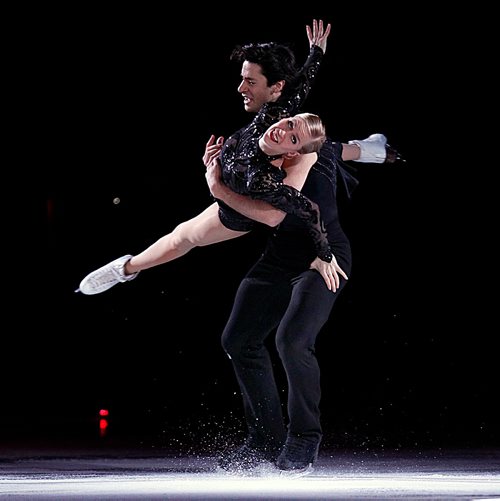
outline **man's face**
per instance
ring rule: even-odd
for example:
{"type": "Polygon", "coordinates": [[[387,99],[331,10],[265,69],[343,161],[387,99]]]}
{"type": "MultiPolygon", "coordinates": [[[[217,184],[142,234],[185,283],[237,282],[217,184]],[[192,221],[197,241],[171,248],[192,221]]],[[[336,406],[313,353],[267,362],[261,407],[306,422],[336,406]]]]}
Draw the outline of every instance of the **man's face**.
{"type": "Polygon", "coordinates": [[[243,96],[245,111],[257,113],[263,105],[268,102],[275,102],[281,93],[276,92],[276,86],[268,86],[267,78],[262,73],[260,65],[244,61],[242,67],[241,75],[242,80],[237,90],[243,96]]]}

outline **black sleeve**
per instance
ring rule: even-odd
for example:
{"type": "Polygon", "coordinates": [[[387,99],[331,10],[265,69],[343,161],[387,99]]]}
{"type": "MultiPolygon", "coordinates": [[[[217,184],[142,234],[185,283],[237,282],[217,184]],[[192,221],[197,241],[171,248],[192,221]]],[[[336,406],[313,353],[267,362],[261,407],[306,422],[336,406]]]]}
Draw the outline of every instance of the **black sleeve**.
{"type": "Polygon", "coordinates": [[[309,94],[312,87],[313,83],[317,76],[324,52],[319,46],[313,45],[310,50],[309,55],[306,61],[291,86],[287,94],[285,86],[285,93],[283,97],[286,101],[286,105],[292,115],[297,113],[300,109],[305,100],[309,94]]]}
{"type": "Polygon", "coordinates": [[[266,103],[261,110],[261,118],[266,128],[284,118],[292,116],[299,112],[302,105],[309,94],[313,83],[317,75],[323,56],[323,50],[314,44],[311,48],[308,58],[298,74],[294,82],[290,82],[290,88],[285,90],[282,96],[275,103],[266,103]]]}

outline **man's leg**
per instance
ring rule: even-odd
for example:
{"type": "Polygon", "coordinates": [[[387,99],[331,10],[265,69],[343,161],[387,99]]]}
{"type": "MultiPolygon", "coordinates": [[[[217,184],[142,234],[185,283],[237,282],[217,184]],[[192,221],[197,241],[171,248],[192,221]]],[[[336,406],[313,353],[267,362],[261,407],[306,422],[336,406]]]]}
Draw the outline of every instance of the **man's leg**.
{"type": "MultiPolygon", "coordinates": [[[[287,443],[278,463],[280,469],[297,469],[304,468],[315,461],[322,436],[319,405],[321,396],[320,379],[320,370],[315,353],[315,343],[317,335],[329,317],[334,303],[341,289],[333,293],[327,289],[321,276],[312,270],[302,273],[294,283],[291,300],[277,333],[276,342],[278,351],[287,375],[288,387],[288,415],[289,419],[287,443]]],[[[346,282],[342,279],[341,288],[346,282]]]]}
{"type": "Polygon", "coordinates": [[[279,393],[275,380],[270,355],[264,343],[266,338],[278,324],[289,300],[290,288],[287,282],[282,279],[278,282],[269,281],[262,277],[258,277],[254,274],[245,278],[238,289],[232,311],[222,336],[222,345],[231,360],[242,395],[245,415],[249,435],[245,446],[264,452],[265,458],[273,460],[284,442],[286,435],[279,393]]]}

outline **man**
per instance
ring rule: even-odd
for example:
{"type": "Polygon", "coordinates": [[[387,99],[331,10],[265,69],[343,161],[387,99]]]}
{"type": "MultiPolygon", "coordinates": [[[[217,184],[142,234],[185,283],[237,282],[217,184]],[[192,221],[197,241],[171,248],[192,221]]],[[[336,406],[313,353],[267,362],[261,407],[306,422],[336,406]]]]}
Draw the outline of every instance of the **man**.
{"type": "MultiPolygon", "coordinates": [[[[320,417],[320,371],[315,354],[316,337],[327,320],[339,293],[347,282],[343,276],[333,289],[314,266],[314,250],[306,237],[306,227],[296,218],[271,208],[259,208],[251,201],[231,191],[220,180],[216,156],[224,141],[211,136],[203,159],[207,169],[207,182],[214,197],[247,216],[276,228],[272,231],[263,254],[242,281],[237,291],[233,307],[222,335],[222,345],[231,360],[241,391],[248,435],[244,445],[220,458],[220,466],[225,469],[249,469],[264,461],[272,461],[283,472],[306,472],[316,460],[322,436],[320,417]],[[266,338],[276,330],[276,347],[286,375],[288,384],[288,427],[284,425],[279,391],[274,377],[270,354],[265,344],[266,338]]],[[[286,167],[287,182],[318,204],[325,223],[330,245],[341,269],[349,274],[351,266],[351,255],[349,242],[339,222],[336,199],[338,181],[342,180],[348,187],[352,179],[341,167],[341,158],[369,162],[381,163],[388,158],[385,137],[379,134],[362,141],[353,141],[346,147],[328,140],[318,154],[313,153],[296,157],[293,164],[286,167]],[[358,146],[360,150],[351,150],[352,145],[358,146]]],[[[246,111],[256,112],[270,99],[277,99],[291,81],[272,64],[283,60],[282,47],[271,44],[251,44],[239,49],[237,53],[242,62],[242,81],[238,89],[243,98],[246,111]]],[[[322,23],[314,21],[313,32],[325,33],[322,23]]],[[[312,31],[307,27],[308,37],[311,42],[312,31]]],[[[391,160],[398,156],[392,149],[391,160]]]]}
{"type": "MultiPolygon", "coordinates": [[[[307,230],[297,218],[270,213],[260,214],[218,180],[216,162],[212,159],[207,168],[207,180],[213,195],[238,211],[263,222],[268,218],[275,224],[277,216],[283,219],[270,236],[263,254],[240,284],[230,316],[222,335],[222,345],[232,362],[241,391],[248,435],[244,445],[221,459],[220,466],[228,470],[252,468],[263,461],[273,461],[280,470],[307,471],[316,459],[322,435],[319,410],[320,392],[319,369],[314,351],[316,337],[329,316],[336,299],[347,281],[343,277],[333,286],[316,269],[313,248],[307,238],[307,230]],[[276,346],[288,380],[288,431],[284,425],[280,396],[274,377],[270,354],[264,341],[276,329],[276,346]]],[[[341,145],[328,142],[318,154],[301,155],[302,164],[286,168],[295,185],[317,203],[323,215],[330,244],[340,268],[349,274],[351,264],[349,243],[339,223],[335,198],[341,145]],[[303,175],[304,165],[309,169],[307,176],[303,175]]]]}

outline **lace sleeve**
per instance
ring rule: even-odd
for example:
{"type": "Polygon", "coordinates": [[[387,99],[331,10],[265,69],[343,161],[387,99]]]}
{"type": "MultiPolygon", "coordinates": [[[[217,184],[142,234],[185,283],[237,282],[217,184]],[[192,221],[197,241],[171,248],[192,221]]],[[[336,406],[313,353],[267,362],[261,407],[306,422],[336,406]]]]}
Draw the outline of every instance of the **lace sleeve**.
{"type": "Polygon", "coordinates": [[[248,193],[253,199],[257,199],[265,201],[277,208],[289,214],[293,214],[304,221],[313,240],[319,258],[330,263],[332,259],[332,252],[327,237],[326,229],[322,220],[318,205],[305,196],[299,191],[292,187],[286,185],[269,171],[257,171],[251,178],[248,185],[248,193]]]}

